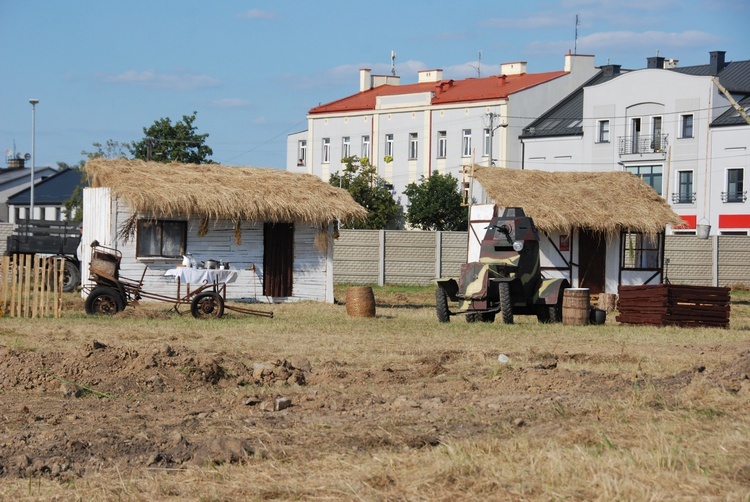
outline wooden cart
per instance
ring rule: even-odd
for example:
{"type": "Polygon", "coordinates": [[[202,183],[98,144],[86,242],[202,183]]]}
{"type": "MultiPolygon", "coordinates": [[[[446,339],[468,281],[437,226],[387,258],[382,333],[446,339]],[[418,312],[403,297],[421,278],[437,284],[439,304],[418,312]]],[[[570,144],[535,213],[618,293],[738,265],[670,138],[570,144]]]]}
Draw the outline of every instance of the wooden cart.
{"type": "Polygon", "coordinates": [[[142,286],[147,267],[138,281],[120,276],[121,252],[115,249],[101,246],[95,240],[92,244],[92,257],[89,267],[91,278],[96,283],[89,293],[85,302],[85,309],[88,314],[113,315],[121,311],[128,305],[134,306],[143,298],[165,302],[173,304],[173,309],[179,313],[179,305],[190,305],[191,314],[198,319],[222,318],[225,309],[242,313],[272,318],[274,313],[226,304],[226,283],[217,281],[202,284],[192,290],[188,284],[183,294],[179,279],[178,278],[176,295],[172,297],[143,290],[142,286]]]}

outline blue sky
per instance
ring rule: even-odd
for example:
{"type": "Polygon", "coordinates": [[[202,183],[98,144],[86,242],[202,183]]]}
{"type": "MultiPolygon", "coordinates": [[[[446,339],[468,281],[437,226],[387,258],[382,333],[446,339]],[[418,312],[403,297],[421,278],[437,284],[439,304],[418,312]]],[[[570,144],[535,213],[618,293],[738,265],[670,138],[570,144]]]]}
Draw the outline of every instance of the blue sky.
{"type": "Polygon", "coordinates": [[[284,168],[286,135],[306,128],[305,114],[311,107],[358,92],[359,68],[371,68],[374,73],[390,73],[390,51],[396,52],[396,69],[402,83],[415,82],[418,70],[442,68],[446,79],[475,76],[481,50],[481,75],[497,73],[502,62],[527,61],[528,72],[562,70],[564,53],[574,48],[576,13],[579,17],[577,53],[596,55],[596,65],[612,63],[628,68],[644,68],[648,56],[658,55],[679,60],[680,67],[708,63],[710,50],[725,50],[727,60],[750,60],[750,0],[570,0],[526,1],[454,0],[357,2],[325,0],[254,1],[140,0],[0,0],[0,53],[3,70],[0,85],[0,150],[31,151],[31,97],[41,100],[36,107],[36,166],[54,165],[59,161],[77,163],[95,142],[142,140],[143,129],[164,116],[176,121],[196,110],[198,133],[209,133],[207,144],[213,148],[213,160],[225,164],[284,168]]]}

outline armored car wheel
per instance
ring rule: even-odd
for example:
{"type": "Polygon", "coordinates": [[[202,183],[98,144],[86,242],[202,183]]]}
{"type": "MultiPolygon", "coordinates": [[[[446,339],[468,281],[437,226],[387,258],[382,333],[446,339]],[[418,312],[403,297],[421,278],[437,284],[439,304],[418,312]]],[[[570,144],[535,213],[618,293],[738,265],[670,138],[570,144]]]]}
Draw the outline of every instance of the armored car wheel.
{"type": "Polygon", "coordinates": [[[450,321],[450,314],[448,306],[448,302],[447,293],[444,288],[438,287],[436,290],[436,309],[438,320],[442,323],[446,323],[450,321]]]}
{"type": "Polygon", "coordinates": [[[505,282],[500,282],[498,286],[499,288],[499,300],[501,311],[501,317],[504,324],[513,324],[513,309],[509,283],[505,282]]]}

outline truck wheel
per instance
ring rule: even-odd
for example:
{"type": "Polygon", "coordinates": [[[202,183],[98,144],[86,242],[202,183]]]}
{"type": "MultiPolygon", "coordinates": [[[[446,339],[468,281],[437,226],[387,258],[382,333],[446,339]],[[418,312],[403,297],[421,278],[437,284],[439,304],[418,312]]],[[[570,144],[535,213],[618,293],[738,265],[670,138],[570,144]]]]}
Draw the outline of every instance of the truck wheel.
{"type": "Polygon", "coordinates": [[[85,310],[87,314],[92,315],[96,314],[101,315],[107,315],[111,316],[124,309],[124,301],[118,292],[112,288],[104,286],[98,286],[92,290],[85,302],[85,310]]]}
{"type": "Polygon", "coordinates": [[[222,298],[218,293],[212,292],[204,292],[195,296],[191,303],[191,313],[195,318],[202,319],[218,318],[222,317],[224,310],[224,303],[222,298]]]}
{"type": "Polygon", "coordinates": [[[450,321],[450,312],[448,306],[448,301],[447,294],[444,288],[438,287],[436,290],[436,309],[438,320],[442,323],[446,323],[450,321]]]}
{"type": "Polygon", "coordinates": [[[64,263],[63,292],[70,292],[75,291],[80,282],[80,272],[77,266],[73,262],[66,260],[64,263]]]}
{"type": "Polygon", "coordinates": [[[504,324],[513,324],[513,310],[510,289],[508,282],[499,282],[499,300],[501,311],[501,317],[504,324]]]}

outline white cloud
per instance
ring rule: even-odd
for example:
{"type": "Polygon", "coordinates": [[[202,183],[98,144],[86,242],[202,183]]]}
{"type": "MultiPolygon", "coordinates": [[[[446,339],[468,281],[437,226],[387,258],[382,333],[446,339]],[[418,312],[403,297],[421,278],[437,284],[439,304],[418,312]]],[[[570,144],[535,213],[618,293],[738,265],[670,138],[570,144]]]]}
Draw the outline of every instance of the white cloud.
{"type": "Polygon", "coordinates": [[[246,12],[237,14],[237,17],[245,19],[277,19],[277,14],[272,11],[268,11],[257,9],[252,9],[246,12]]]}
{"type": "Polygon", "coordinates": [[[259,117],[255,118],[250,122],[254,125],[264,125],[268,124],[268,119],[265,117],[259,117]]]}
{"type": "Polygon", "coordinates": [[[162,73],[152,70],[128,70],[118,74],[106,74],[101,77],[103,83],[133,85],[159,89],[186,91],[203,88],[217,87],[221,82],[213,77],[201,74],[196,74],[186,70],[175,70],[169,73],[162,73]]]}
{"type": "Polygon", "coordinates": [[[225,98],[223,99],[215,100],[211,102],[212,106],[223,109],[231,109],[242,108],[250,106],[250,101],[240,98],[225,98]]]}

